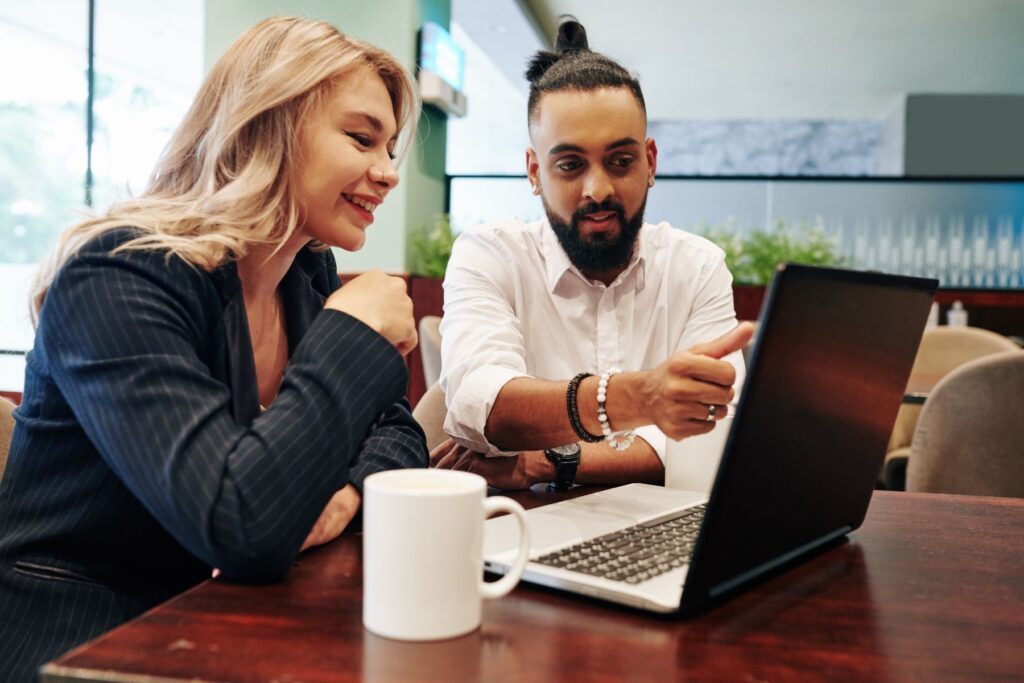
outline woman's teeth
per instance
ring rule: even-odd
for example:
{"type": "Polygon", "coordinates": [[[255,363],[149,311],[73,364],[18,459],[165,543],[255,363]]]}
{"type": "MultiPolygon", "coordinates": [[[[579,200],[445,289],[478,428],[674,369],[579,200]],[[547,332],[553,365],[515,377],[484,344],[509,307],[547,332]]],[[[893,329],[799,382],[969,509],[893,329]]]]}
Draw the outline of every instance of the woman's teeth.
{"type": "Polygon", "coordinates": [[[342,193],[342,196],[348,201],[372,214],[377,206],[372,203],[355,196],[342,193]]]}

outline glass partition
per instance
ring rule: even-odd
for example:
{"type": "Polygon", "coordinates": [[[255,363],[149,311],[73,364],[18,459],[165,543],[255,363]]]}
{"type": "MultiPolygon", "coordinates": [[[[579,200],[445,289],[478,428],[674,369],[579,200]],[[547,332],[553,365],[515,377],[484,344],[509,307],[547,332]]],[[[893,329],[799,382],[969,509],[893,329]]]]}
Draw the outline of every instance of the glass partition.
{"type": "MultiPolygon", "coordinates": [[[[1024,250],[1024,181],[935,181],[820,179],[724,179],[660,177],[648,198],[646,217],[652,222],[667,221],[676,227],[700,233],[722,227],[741,233],[782,223],[790,228],[805,225],[820,227],[837,242],[841,254],[852,267],[940,278],[943,288],[976,288],[1009,289],[1024,288],[1022,257],[1024,250]]],[[[454,177],[450,184],[450,207],[453,229],[457,232],[479,223],[516,216],[531,221],[544,215],[539,200],[531,194],[525,177],[484,178],[454,177]]]]}

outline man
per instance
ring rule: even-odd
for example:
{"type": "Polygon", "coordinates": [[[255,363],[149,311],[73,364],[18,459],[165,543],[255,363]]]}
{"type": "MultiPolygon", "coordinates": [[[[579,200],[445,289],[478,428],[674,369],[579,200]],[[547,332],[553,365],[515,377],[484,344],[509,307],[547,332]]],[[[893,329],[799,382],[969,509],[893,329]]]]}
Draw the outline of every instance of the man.
{"type": "Polygon", "coordinates": [[[744,372],[739,350],[748,342],[753,329],[736,324],[729,273],[721,250],[708,241],[668,226],[643,223],[647,192],[654,183],[657,147],[646,135],[646,110],[638,81],[619,65],[588,48],[584,28],[573,20],[561,24],[555,53],[538,52],[525,74],[531,83],[528,112],[531,147],[526,154],[527,176],[548,217],[533,224],[511,221],[481,226],[458,237],[445,278],[445,313],[442,323],[442,388],[449,408],[444,430],[454,438],[433,451],[432,465],[477,472],[498,488],[523,488],[542,481],[564,487],[577,483],[661,482],[667,436],[676,439],[707,433],[726,412],[744,372]]]}

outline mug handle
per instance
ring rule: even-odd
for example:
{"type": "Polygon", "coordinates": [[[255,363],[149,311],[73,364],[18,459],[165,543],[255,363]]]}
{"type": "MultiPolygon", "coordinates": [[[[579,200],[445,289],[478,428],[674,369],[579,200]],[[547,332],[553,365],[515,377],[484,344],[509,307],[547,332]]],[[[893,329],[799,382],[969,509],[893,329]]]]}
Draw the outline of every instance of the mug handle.
{"type": "Polygon", "coordinates": [[[498,512],[507,512],[516,517],[519,527],[520,542],[518,555],[510,571],[503,577],[495,582],[480,581],[480,595],[485,599],[497,599],[507,594],[519,583],[529,558],[529,553],[531,542],[529,529],[523,507],[513,500],[506,497],[486,497],[483,502],[484,517],[488,518],[498,512]]]}

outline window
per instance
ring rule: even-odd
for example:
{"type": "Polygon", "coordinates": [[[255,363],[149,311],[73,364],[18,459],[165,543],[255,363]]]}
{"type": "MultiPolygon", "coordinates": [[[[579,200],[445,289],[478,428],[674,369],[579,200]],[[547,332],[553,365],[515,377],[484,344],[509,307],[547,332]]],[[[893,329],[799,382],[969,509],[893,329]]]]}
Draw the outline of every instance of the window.
{"type": "Polygon", "coordinates": [[[32,333],[28,318],[28,292],[35,263],[46,254],[62,228],[74,220],[74,209],[82,205],[86,161],[85,122],[88,21],[88,4],[67,0],[55,3],[5,3],[0,10],[0,63],[6,65],[3,71],[4,88],[0,88],[0,293],[0,389],[21,389],[23,366],[21,353],[31,346],[32,333]],[[29,68],[11,68],[15,65],[33,65],[29,68]]]}
{"type": "Polygon", "coordinates": [[[0,63],[4,64],[0,94],[0,390],[21,391],[25,352],[31,347],[33,335],[28,314],[28,294],[37,263],[49,253],[61,231],[80,219],[87,206],[87,178],[94,177],[92,207],[102,211],[115,200],[142,189],[159,152],[186,109],[202,76],[203,0],[188,0],[164,7],[158,3],[135,3],[122,0],[49,0],[45,3],[4,3],[0,8],[0,63]],[[94,20],[92,164],[88,155],[89,51],[90,17],[94,20]]]}
{"type": "Polygon", "coordinates": [[[203,0],[180,0],[174,3],[140,2],[132,0],[97,0],[94,104],[95,120],[93,150],[94,206],[100,209],[143,190],[159,154],[186,112],[203,77],[203,0]]]}
{"type": "Polygon", "coordinates": [[[449,213],[453,231],[457,233],[480,222],[514,216],[537,219],[543,214],[540,200],[532,195],[525,177],[525,151],[529,144],[526,122],[528,83],[522,75],[529,57],[544,46],[537,32],[531,27],[518,3],[508,0],[480,3],[469,0],[453,0],[451,32],[456,43],[466,51],[465,93],[468,99],[468,112],[465,118],[448,120],[446,171],[449,178],[449,213]]]}

